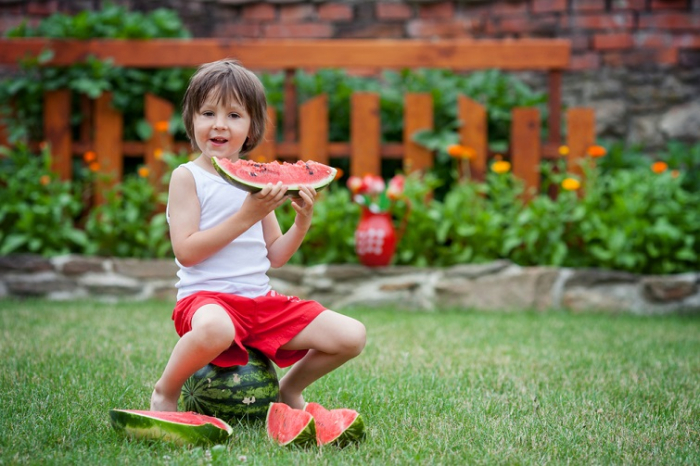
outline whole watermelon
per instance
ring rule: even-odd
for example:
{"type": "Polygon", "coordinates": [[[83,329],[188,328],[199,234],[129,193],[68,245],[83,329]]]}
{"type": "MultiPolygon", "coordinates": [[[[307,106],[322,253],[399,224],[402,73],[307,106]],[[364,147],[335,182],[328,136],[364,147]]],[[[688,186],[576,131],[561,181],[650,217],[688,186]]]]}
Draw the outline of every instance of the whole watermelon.
{"type": "Polygon", "coordinates": [[[185,411],[191,411],[220,418],[227,422],[239,420],[262,418],[266,416],[270,402],[278,402],[279,392],[279,381],[274,367],[271,361],[258,350],[248,348],[249,362],[243,366],[220,367],[210,364],[199,370],[188,379],[183,386],[180,399],[185,411]]]}

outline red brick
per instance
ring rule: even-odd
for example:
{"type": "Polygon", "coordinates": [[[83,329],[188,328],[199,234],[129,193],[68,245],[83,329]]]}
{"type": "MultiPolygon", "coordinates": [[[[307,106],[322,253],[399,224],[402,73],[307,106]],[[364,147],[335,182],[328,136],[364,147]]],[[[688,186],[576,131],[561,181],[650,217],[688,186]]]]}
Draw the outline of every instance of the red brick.
{"type": "Polygon", "coordinates": [[[624,57],[624,53],[616,51],[617,52],[609,52],[601,54],[601,60],[603,65],[611,67],[619,67],[625,65],[624,57]]]}
{"type": "Polygon", "coordinates": [[[659,13],[643,15],[639,18],[639,28],[652,28],[677,30],[681,29],[696,30],[700,30],[700,12],[694,13],[667,13],[659,13]]]}
{"type": "Polygon", "coordinates": [[[577,52],[589,50],[591,47],[591,39],[590,35],[586,34],[573,34],[567,37],[571,42],[572,51],[577,52]]]}
{"type": "Polygon", "coordinates": [[[685,10],[689,9],[689,0],[651,0],[651,11],[662,10],[685,10]]]}
{"type": "Polygon", "coordinates": [[[599,54],[594,52],[589,52],[582,54],[576,54],[572,55],[570,63],[567,69],[572,71],[589,70],[599,69],[601,64],[601,58],[599,54]]]}
{"type": "Polygon", "coordinates": [[[354,24],[350,27],[345,27],[342,25],[336,25],[334,38],[347,38],[378,39],[382,38],[389,39],[401,39],[405,37],[404,23],[396,22],[372,22],[374,23],[356,25],[354,24]]]}
{"type": "Polygon", "coordinates": [[[460,38],[471,37],[472,33],[479,28],[480,22],[475,20],[463,19],[448,21],[436,21],[414,20],[409,21],[406,28],[408,36],[412,38],[460,38]]]}
{"type": "Polygon", "coordinates": [[[567,0],[532,0],[531,8],[533,13],[565,12],[567,8],[567,0]]]}
{"type": "Polygon", "coordinates": [[[500,16],[523,15],[527,14],[527,2],[522,1],[518,2],[514,2],[511,0],[501,0],[491,5],[490,12],[492,16],[500,16]]]}
{"type": "Polygon", "coordinates": [[[264,3],[257,3],[242,7],[242,16],[244,19],[251,20],[265,21],[274,20],[276,17],[275,7],[273,5],[264,3]]]}
{"type": "Polygon", "coordinates": [[[51,0],[49,1],[31,1],[27,3],[26,10],[26,14],[34,16],[49,16],[57,12],[58,12],[58,0],[51,0]]]}
{"type": "Polygon", "coordinates": [[[572,7],[573,11],[578,12],[590,12],[605,11],[606,6],[605,4],[605,0],[572,0],[572,7]]]}
{"type": "Polygon", "coordinates": [[[529,18],[525,17],[505,17],[498,20],[500,31],[506,33],[523,33],[544,35],[548,35],[547,32],[551,33],[556,30],[558,19],[553,15],[548,15],[544,16],[538,16],[529,18]]]}
{"type": "Polygon", "coordinates": [[[337,3],[324,3],[318,7],[318,15],[320,19],[332,21],[349,21],[354,18],[353,7],[349,5],[337,3]]]}
{"type": "Polygon", "coordinates": [[[419,6],[419,17],[423,19],[449,19],[454,17],[455,12],[454,3],[450,1],[443,1],[443,2],[427,4],[419,6]]]}
{"type": "Polygon", "coordinates": [[[315,9],[313,5],[307,4],[295,4],[293,5],[281,5],[279,8],[279,20],[282,22],[299,22],[314,19],[315,15],[315,9]]]}
{"type": "Polygon", "coordinates": [[[657,63],[667,65],[676,65],[679,61],[679,52],[677,48],[667,48],[665,49],[659,49],[657,52],[657,63]]]}
{"type": "Polygon", "coordinates": [[[597,14],[579,15],[561,18],[562,27],[569,27],[573,29],[605,30],[616,29],[631,29],[634,25],[634,18],[632,13],[616,13],[612,14],[597,14]]]}
{"type": "Polygon", "coordinates": [[[287,23],[283,24],[273,24],[265,25],[263,30],[265,38],[329,38],[333,36],[333,30],[332,26],[326,23],[287,23]]]}
{"type": "Polygon", "coordinates": [[[660,33],[648,31],[638,31],[634,37],[634,42],[637,47],[642,48],[669,48],[673,43],[673,36],[669,34],[660,33]]]}
{"type": "Polygon", "coordinates": [[[646,8],[646,0],[612,0],[611,5],[612,11],[629,10],[640,11],[644,11],[646,8]]]}
{"type": "Polygon", "coordinates": [[[634,46],[634,42],[631,34],[627,33],[616,33],[612,34],[595,34],[593,37],[593,50],[613,50],[628,49],[634,46]]]}
{"type": "Polygon", "coordinates": [[[635,67],[652,64],[672,65],[678,62],[678,49],[635,49],[622,54],[614,60],[619,62],[619,66],[624,66],[635,67]]]}
{"type": "Polygon", "coordinates": [[[682,34],[673,37],[673,46],[680,48],[700,48],[700,35],[694,34],[682,34]]]}
{"type": "Polygon", "coordinates": [[[410,19],[413,15],[413,11],[411,6],[403,3],[394,3],[380,2],[375,5],[375,13],[378,20],[405,20],[410,19]]]}
{"type": "Polygon", "coordinates": [[[222,23],[217,23],[213,37],[232,38],[261,38],[263,34],[262,24],[258,23],[238,23],[224,22],[222,23]]]}

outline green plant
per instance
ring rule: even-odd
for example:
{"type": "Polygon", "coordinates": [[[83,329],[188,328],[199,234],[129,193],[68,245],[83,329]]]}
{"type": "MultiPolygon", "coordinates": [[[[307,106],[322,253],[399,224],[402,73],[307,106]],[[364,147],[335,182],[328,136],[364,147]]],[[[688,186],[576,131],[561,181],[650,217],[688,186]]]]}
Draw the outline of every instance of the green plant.
{"type": "Polygon", "coordinates": [[[87,245],[88,239],[84,232],[75,226],[84,208],[82,200],[85,187],[84,183],[59,180],[51,170],[50,148],[45,147],[40,154],[34,154],[22,143],[11,149],[0,146],[0,256],[11,253],[30,252],[49,256],[63,254],[81,249],[87,245]]]}

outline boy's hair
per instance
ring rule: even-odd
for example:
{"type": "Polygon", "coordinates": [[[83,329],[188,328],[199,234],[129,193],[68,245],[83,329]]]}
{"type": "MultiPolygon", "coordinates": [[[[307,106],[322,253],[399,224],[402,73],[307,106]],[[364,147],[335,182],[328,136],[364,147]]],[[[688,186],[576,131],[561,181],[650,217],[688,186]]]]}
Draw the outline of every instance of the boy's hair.
{"type": "Polygon", "coordinates": [[[252,72],[241,65],[237,60],[229,59],[223,59],[218,61],[201,65],[191,79],[183,99],[183,121],[187,135],[191,142],[193,148],[201,150],[197,146],[194,134],[194,117],[212,92],[217,101],[223,101],[227,106],[233,98],[244,106],[251,119],[251,123],[248,137],[242,147],[240,153],[242,155],[249,152],[257,146],[264,137],[267,119],[267,105],[264,88],[258,77],[252,72]]]}

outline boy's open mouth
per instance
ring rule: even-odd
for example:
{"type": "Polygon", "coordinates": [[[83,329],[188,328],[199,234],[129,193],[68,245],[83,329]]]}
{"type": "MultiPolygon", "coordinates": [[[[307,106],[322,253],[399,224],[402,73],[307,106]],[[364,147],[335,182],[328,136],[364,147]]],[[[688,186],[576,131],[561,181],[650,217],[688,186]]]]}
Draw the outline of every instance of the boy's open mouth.
{"type": "Polygon", "coordinates": [[[220,143],[218,144],[226,143],[228,140],[224,138],[211,138],[211,141],[215,143],[220,143]]]}

